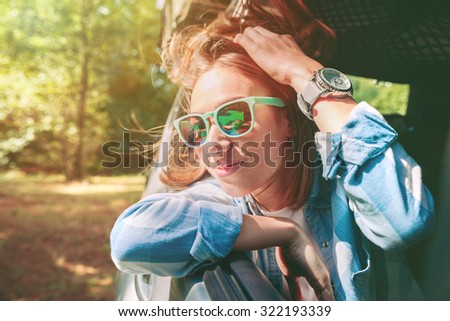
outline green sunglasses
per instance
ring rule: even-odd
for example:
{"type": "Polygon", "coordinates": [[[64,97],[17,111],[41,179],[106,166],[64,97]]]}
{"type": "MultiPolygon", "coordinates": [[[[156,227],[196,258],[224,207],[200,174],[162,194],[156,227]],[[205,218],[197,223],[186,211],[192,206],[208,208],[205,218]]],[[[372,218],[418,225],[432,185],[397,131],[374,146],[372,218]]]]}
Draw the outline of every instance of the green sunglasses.
{"type": "Polygon", "coordinates": [[[277,107],[285,107],[285,103],[281,99],[274,97],[247,97],[234,100],[223,104],[213,111],[203,114],[189,114],[179,118],[174,121],[174,125],[178,132],[183,142],[189,147],[193,148],[202,146],[205,142],[210,128],[210,122],[208,118],[213,117],[215,123],[223,134],[228,137],[239,137],[248,133],[253,129],[254,123],[254,108],[255,104],[271,105],[277,107]]]}

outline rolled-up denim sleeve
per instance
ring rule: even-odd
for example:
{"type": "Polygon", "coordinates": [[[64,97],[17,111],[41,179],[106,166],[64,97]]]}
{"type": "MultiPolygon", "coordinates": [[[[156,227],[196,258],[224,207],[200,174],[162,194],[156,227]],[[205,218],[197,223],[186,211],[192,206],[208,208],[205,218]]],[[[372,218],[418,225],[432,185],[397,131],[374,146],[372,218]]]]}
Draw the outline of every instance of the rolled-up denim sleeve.
{"type": "Polygon", "coordinates": [[[366,161],[379,155],[386,151],[397,138],[397,134],[393,128],[385,121],[381,114],[365,102],[360,102],[354,109],[350,115],[347,122],[338,133],[324,133],[320,132],[316,134],[316,145],[322,160],[323,168],[323,177],[326,179],[334,179],[345,171],[349,165],[354,164],[360,166],[366,163],[366,161]]]}
{"type": "Polygon", "coordinates": [[[323,165],[322,176],[328,180],[336,179],[338,184],[342,186],[348,199],[347,201],[355,216],[355,221],[366,237],[379,246],[387,250],[398,250],[403,249],[421,240],[430,233],[434,220],[434,204],[431,194],[422,182],[422,175],[420,166],[409,156],[397,141],[397,133],[385,120],[379,112],[364,102],[358,104],[350,114],[347,122],[338,133],[316,133],[316,143],[323,165]]]}
{"type": "Polygon", "coordinates": [[[158,275],[180,277],[187,275],[206,265],[211,264],[227,256],[231,250],[240,232],[240,227],[242,223],[242,210],[230,202],[226,202],[227,198],[221,194],[219,201],[214,195],[215,187],[200,191],[193,189],[178,193],[158,194],[151,195],[124,211],[117,220],[111,232],[111,254],[113,261],[120,270],[136,274],[154,273],[158,275]]]}

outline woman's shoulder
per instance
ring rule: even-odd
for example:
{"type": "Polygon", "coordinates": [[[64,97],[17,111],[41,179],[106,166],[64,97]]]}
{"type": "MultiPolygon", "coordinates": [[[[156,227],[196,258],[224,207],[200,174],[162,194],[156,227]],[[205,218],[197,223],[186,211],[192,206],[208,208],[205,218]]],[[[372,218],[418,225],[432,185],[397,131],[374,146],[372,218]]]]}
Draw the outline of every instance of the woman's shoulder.
{"type": "Polygon", "coordinates": [[[195,202],[199,202],[204,201],[223,204],[232,205],[236,205],[234,198],[225,193],[218,182],[212,177],[208,177],[193,184],[187,188],[183,190],[179,191],[171,191],[163,193],[157,193],[148,195],[139,202],[156,202],[160,200],[177,200],[187,200],[195,202]]]}
{"type": "Polygon", "coordinates": [[[215,200],[220,203],[227,204],[235,204],[234,198],[229,195],[223,190],[218,182],[212,177],[208,177],[191,185],[185,192],[190,194],[194,198],[200,200],[206,198],[209,200],[215,200]]]}

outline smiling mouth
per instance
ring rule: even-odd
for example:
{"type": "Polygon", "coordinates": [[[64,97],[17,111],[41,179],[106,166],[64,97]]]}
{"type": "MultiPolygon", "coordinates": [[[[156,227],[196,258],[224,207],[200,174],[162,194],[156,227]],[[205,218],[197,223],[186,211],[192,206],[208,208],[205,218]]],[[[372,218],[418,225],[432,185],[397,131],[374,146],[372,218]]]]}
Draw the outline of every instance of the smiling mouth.
{"type": "Polygon", "coordinates": [[[230,164],[220,164],[216,166],[216,169],[223,170],[225,170],[233,168],[237,166],[239,166],[244,162],[240,161],[237,161],[239,162],[235,162],[230,164]]]}

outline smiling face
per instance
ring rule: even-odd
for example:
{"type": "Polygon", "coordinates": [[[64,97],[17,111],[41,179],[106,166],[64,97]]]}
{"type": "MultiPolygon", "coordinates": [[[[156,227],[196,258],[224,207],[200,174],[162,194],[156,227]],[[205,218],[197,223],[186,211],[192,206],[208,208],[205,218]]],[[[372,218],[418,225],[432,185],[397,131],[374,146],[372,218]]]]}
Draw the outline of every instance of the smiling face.
{"type": "MultiPolygon", "coordinates": [[[[205,146],[195,148],[195,152],[212,176],[216,178],[224,190],[231,196],[241,196],[251,193],[257,194],[262,190],[276,195],[279,191],[269,191],[279,185],[274,182],[282,176],[276,176],[279,170],[284,168],[284,157],[280,155],[278,147],[281,143],[287,141],[291,133],[290,127],[285,109],[268,105],[256,104],[254,110],[254,127],[252,131],[241,137],[231,138],[224,135],[214,123],[214,119],[210,118],[211,125],[205,146]]],[[[217,64],[214,67],[200,77],[194,86],[191,98],[191,113],[205,113],[213,111],[219,106],[234,99],[252,96],[274,96],[273,92],[261,81],[217,64]]]]}

